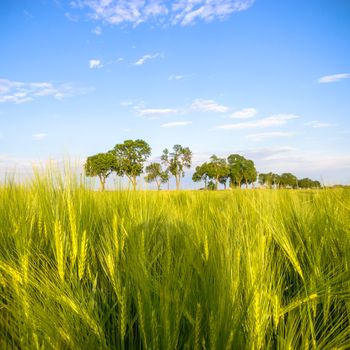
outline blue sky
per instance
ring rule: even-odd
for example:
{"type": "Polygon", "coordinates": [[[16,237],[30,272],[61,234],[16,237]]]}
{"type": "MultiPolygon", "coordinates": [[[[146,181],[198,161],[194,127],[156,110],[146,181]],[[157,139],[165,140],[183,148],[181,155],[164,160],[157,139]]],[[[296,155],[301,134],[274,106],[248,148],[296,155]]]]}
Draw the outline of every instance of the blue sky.
{"type": "Polygon", "coordinates": [[[0,8],[0,172],[15,168],[24,173],[32,164],[50,159],[60,160],[68,156],[83,161],[87,156],[108,150],[126,139],[144,138],[152,147],[152,159],[157,159],[164,148],[179,143],[192,149],[194,153],[194,166],[214,155],[225,156],[231,153],[240,153],[254,160],[259,171],[291,172],[300,177],[307,176],[329,183],[350,183],[350,2],[346,0],[254,0],[74,0],[1,0],[0,8]]]}

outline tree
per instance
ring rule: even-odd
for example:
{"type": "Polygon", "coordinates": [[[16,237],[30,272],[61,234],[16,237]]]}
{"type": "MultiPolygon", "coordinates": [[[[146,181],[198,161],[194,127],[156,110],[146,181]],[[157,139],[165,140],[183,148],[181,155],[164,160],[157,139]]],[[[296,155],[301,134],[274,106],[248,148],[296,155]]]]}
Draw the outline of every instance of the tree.
{"type": "Polygon", "coordinates": [[[219,181],[220,184],[224,185],[224,188],[226,191],[227,181],[229,177],[229,174],[228,173],[223,176],[220,176],[219,181]]]}
{"type": "Polygon", "coordinates": [[[271,179],[271,186],[277,188],[279,188],[280,187],[281,177],[280,175],[273,173],[272,172],[271,179]]]}
{"type": "Polygon", "coordinates": [[[208,172],[208,163],[204,163],[198,166],[197,166],[193,175],[192,178],[193,181],[196,182],[204,181],[205,187],[206,190],[207,188],[207,182],[209,177],[208,172]]]}
{"type": "Polygon", "coordinates": [[[121,144],[117,144],[112,152],[114,152],[118,166],[117,174],[121,176],[127,176],[132,185],[134,191],[136,188],[137,182],[136,178],[141,175],[145,161],[147,160],[151,153],[151,149],[147,142],[143,140],[138,139],[136,140],[127,140],[121,144]]]}
{"type": "Polygon", "coordinates": [[[280,176],[271,172],[267,173],[260,173],[258,177],[259,184],[263,186],[268,186],[266,187],[271,188],[275,186],[278,187],[280,182],[280,176]]]}
{"type": "Polygon", "coordinates": [[[100,181],[101,186],[101,190],[104,191],[105,187],[106,180],[111,173],[117,169],[117,165],[115,157],[112,152],[106,153],[99,153],[95,155],[88,157],[84,166],[86,176],[93,177],[98,176],[100,181]]]}
{"type": "Polygon", "coordinates": [[[228,175],[230,182],[231,187],[236,186],[240,188],[242,183],[246,184],[246,186],[255,182],[257,177],[257,172],[253,161],[247,159],[240,155],[236,154],[232,154],[227,157],[228,165],[228,175]]]}
{"type": "Polygon", "coordinates": [[[217,186],[214,181],[210,180],[207,185],[206,188],[208,190],[216,190],[217,188],[217,186]]]}
{"type": "Polygon", "coordinates": [[[304,188],[302,189],[309,188],[317,188],[321,187],[321,186],[319,181],[314,181],[308,178],[304,178],[299,180],[298,179],[298,184],[299,188],[304,188]]]}
{"type": "MultiPolygon", "coordinates": [[[[224,158],[220,158],[215,155],[212,155],[210,159],[212,160],[207,164],[207,173],[209,178],[214,180],[215,185],[215,189],[218,189],[218,185],[221,179],[221,183],[226,179],[229,173],[229,169],[228,169],[226,161],[224,158]]],[[[226,184],[226,180],[225,181],[226,184]]]]}
{"type": "Polygon", "coordinates": [[[160,190],[161,184],[168,182],[169,178],[168,172],[167,171],[163,171],[161,167],[161,164],[159,163],[154,162],[146,166],[145,170],[147,174],[145,178],[145,181],[149,183],[155,181],[157,186],[158,190],[160,190]]]}
{"type": "Polygon", "coordinates": [[[282,173],[280,177],[280,185],[284,187],[298,188],[298,180],[296,176],[290,173],[282,173]]]}
{"type": "Polygon", "coordinates": [[[244,173],[244,163],[245,159],[243,156],[236,154],[232,154],[227,157],[228,163],[230,185],[232,188],[236,186],[241,188],[241,183],[243,179],[244,173]]]}
{"type": "Polygon", "coordinates": [[[243,175],[243,179],[242,183],[244,183],[248,188],[248,185],[252,184],[256,181],[257,177],[257,173],[254,162],[251,160],[246,160],[244,161],[243,170],[244,168],[243,175]]]}
{"type": "Polygon", "coordinates": [[[175,177],[176,183],[176,189],[179,190],[180,186],[181,177],[184,177],[185,172],[184,171],[185,168],[191,168],[192,153],[188,147],[183,147],[177,144],[173,146],[173,152],[169,152],[168,149],[164,149],[161,158],[162,162],[167,166],[167,170],[175,177]]]}

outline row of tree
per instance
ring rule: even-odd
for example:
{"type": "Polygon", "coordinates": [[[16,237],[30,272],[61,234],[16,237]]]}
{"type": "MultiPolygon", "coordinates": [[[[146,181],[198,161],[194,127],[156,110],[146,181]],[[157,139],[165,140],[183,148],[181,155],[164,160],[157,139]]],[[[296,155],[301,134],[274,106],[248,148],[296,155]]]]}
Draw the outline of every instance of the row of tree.
{"type": "MultiPolygon", "coordinates": [[[[132,187],[135,190],[137,186],[137,178],[145,171],[145,181],[149,183],[155,182],[159,191],[162,184],[169,182],[170,176],[174,176],[176,185],[176,189],[180,189],[181,179],[185,174],[185,169],[190,169],[192,162],[192,153],[190,149],[177,144],[173,146],[172,150],[164,149],[161,158],[161,162],[153,162],[145,167],[145,163],[151,154],[151,147],[143,140],[127,140],[120,144],[116,144],[113,149],[105,153],[101,153],[88,157],[84,166],[86,175],[93,177],[98,176],[101,184],[101,189],[104,190],[106,181],[109,175],[114,172],[119,176],[126,176],[129,180],[132,187]]],[[[320,187],[320,183],[306,178],[298,180],[297,177],[290,173],[284,173],[280,175],[272,173],[263,174],[263,173],[258,174],[253,161],[238,154],[232,154],[225,158],[220,158],[215,155],[211,156],[209,161],[197,166],[191,180],[195,182],[203,181],[205,185],[205,189],[217,189],[220,183],[226,188],[228,183],[231,188],[252,185],[258,180],[260,185],[271,188],[289,187],[292,188],[311,188],[320,187]]]]}
{"type": "Polygon", "coordinates": [[[294,175],[290,173],[284,173],[280,175],[270,172],[268,173],[260,173],[258,177],[259,184],[266,187],[271,188],[279,188],[284,187],[284,188],[288,187],[293,188],[317,188],[321,187],[320,181],[315,181],[308,178],[299,179],[294,175]]]}
{"type": "Polygon", "coordinates": [[[197,166],[191,180],[198,182],[203,180],[205,184],[205,188],[212,188],[217,189],[219,183],[224,185],[226,189],[228,179],[231,187],[241,187],[243,184],[247,186],[254,183],[257,178],[257,172],[253,161],[245,158],[243,156],[236,154],[231,154],[226,158],[220,158],[215,155],[211,156],[209,162],[206,162],[199,166],[197,166]]]}
{"type": "MultiPolygon", "coordinates": [[[[137,184],[137,178],[144,172],[144,165],[151,154],[151,148],[148,143],[143,140],[138,139],[136,140],[127,140],[120,144],[116,144],[113,149],[105,153],[101,153],[88,157],[84,166],[86,175],[93,177],[98,176],[101,184],[101,189],[104,190],[106,181],[109,175],[114,172],[119,176],[126,176],[129,180],[134,190],[136,190],[137,184]]],[[[155,182],[160,190],[161,184],[169,181],[170,174],[174,176],[176,181],[176,189],[179,189],[181,180],[185,173],[185,169],[191,167],[192,153],[188,147],[183,147],[180,145],[174,145],[172,152],[165,148],[161,157],[162,164],[155,162],[151,163],[145,168],[146,174],[145,180],[148,182],[155,182]],[[165,168],[163,170],[162,163],[165,168]]]]}

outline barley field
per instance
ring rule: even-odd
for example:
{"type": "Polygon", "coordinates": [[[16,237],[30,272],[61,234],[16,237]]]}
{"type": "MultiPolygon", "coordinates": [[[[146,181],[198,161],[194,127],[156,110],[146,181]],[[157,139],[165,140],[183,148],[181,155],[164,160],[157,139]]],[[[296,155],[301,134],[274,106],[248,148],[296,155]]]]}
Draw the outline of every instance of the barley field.
{"type": "Polygon", "coordinates": [[[113,191],[101,193],[79,185],[73,178],[39,174],[33,180],[21,185],[8,178],[0,187],[0,349],[281,349],[350,349],[350,189],[304,191],[294,190],[173,191],[113,191]]]}

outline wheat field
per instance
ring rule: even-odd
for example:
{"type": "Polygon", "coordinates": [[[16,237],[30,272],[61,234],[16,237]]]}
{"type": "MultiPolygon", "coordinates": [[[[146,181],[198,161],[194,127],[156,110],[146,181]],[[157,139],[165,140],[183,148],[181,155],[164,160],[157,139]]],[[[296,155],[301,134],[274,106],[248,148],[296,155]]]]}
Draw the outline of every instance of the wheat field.
{"type": "Polygon", "coordinates": [[[284,349],[350,349],[350,190],[344,189],[306,191],[290,190],[171,191],[113,191],[101,193],[80,185],[71,177],[37,174],[34,180],[19,184],[8,178],[0,187],[0,349],[284,349]]]}

